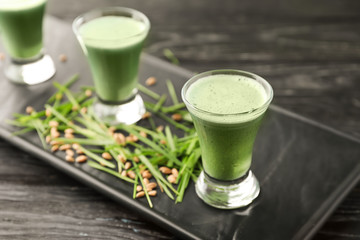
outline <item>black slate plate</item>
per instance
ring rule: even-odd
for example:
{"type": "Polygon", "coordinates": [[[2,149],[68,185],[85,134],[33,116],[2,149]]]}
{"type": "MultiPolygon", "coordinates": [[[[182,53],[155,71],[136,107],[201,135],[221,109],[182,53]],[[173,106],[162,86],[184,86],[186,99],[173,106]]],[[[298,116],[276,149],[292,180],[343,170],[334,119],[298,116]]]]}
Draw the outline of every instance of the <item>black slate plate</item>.
{"type": "MultiPolygon", "coordinates": [[[[194,184],[190,184],[182,204],[175,204],[163,194],[154,199],[154,208],[150,209],[145,200],[133,200],[131,186],[113,177],[84,165],[67,164],[60,155],[55,155],[43,149],[35,133],[19,137],[11,136],[14,129],[3,121],[10,118],[14,112],[23,112],[27,104],[41,110],[46,100],[53,92],[52,81],[39,85],[29,87],[10,84],[1,72],[0,91],[0,136],[22,149],[38,157],[102,193],[138,212],[150,220],[171,231],[181,238],[199,239],[301,239],[312,236],[326,218],[360,178],[360,141],[275,106],[270,108],[255,145],[252,169],[261,183],[261,195],[249,208],[234,210],[220,210],[209,207],[198,199],[194,191],[194,184]]],[[[47,49],[57,64],[57,73],[53,80],[63,82],[73,74],[80,73],[82,78],[73,88],[91,84],[91,77],[84,57],[69,25],[51,17],[47,17],[45,26],[47,49]],[[69,60],[65,64],[57,61],[59,54],[66,54],[69,60]]],[[[142,59],[140,78],[142,82],[149,76],[155,76],[160,81],[154,89],[158,92],[165,92],[165,79],[172,79],[179,95],[182,86],[192,73],[159,60],[145,54],[142,59]]]]}

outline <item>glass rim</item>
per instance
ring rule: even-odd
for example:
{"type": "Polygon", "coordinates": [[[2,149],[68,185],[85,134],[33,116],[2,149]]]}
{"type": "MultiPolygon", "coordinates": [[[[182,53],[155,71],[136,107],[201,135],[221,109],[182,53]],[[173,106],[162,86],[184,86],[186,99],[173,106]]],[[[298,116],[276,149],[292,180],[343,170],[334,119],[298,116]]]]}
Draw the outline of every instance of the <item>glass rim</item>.
{"type": "Polygon", "coordinates": [[[204,72],[197,74],[192,77],[186,82],[182,88],[181,92],[181,96],[185,104],[196,111],[202,113],[209,115],[221,117],[224,116],[240,116],[250,114],[264,113],[267,108],[270,104],[273,98],[273,89],[269,82],[260,76],[253,73],[241,70],[231,69],[220,69],[218,70],[212,70],[204,72]],[[246,111],[234,113],[224,114],[220,113],[216,113],[204,110],[195,106],[187,100],[186,96],[186,92],[193,83],[202,78],[209,76],[216,75],[220,74],[231,75],[239,75],[248,77],[260,83],[263,87],[267,94],[267,98],[265,102],[260,106],[256,108],[246,111]]]}
{"type": "Polygon", "coordinates": [[[143,13],[135,9],[124,7],[112,6],[114,7],[109,7],[97,8],[84,13],[76,17],[73,22],[72,25],[73,32],[78,36],[82,37],[79,31],[80,27],[85,23],[97,18],[101,17],[110,16],[122,16],[138,20],[145,24],[145,28],[140,32],[130,36],[125,37],[121,37],[114,39],[105,39],[100,37],[98,38],[84,38],[90,40],[113,41],[128,39],[143,35],[149,32],[151,24],[147,16],[143,13]],[[89,18],[88,20],[85,18],[89,18]]]}

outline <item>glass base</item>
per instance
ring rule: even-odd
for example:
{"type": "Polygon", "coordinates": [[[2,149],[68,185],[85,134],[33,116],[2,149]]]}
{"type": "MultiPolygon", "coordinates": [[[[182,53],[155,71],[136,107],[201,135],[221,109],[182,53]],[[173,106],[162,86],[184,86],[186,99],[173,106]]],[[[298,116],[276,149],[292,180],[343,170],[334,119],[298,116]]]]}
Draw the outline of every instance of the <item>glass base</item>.
{"type": "Polygon", "coordinates": [[[128,102],[122,104],[116,105],[112,105],[106,104],[100,101],[96,101],[93,106],[95,114],[102,120],[107,123],[113,125],[120,124],[120,123],[128,125],[133,124],[140,120],[146,111],[143,100],[139,94],[136,94],[135,98],[128,102]]]}
{"type": "Polygon", "coordinates": [[[46,81],[50,79],[56,72],[54,63],[49,55],[41,55],[37,60],[29,61],[25,61],[11,60],[6,62],[5,69],[5,74],[8,79],[15,83],[20,84],[32,85],[41,83],[46,81]]]}
{"type": "Polygon", "coordinates": [[[196,192],[199,197],[207,204],[216,208],[225,209],[232,209],[237,208],[244,207],[248,205],[259,195],[260,189],[258,181],[250,170],[245,178],[235,181],[221,181],[214,179],[210,177],[202,171],[196,183],[196,192]]]}

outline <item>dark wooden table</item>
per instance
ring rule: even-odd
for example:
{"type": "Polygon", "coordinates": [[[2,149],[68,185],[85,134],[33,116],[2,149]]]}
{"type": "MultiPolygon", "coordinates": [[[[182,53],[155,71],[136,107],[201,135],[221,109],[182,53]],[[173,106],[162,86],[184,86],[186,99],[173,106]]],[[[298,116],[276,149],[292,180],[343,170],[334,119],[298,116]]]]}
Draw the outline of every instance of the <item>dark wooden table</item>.
{"type": "MultiPolygon", "coordinates": [[[[324,0],[312,1],[296,0],[292,1],[282,0],[257,1],[247,0],[210,1],[206,0],[184,0],[180,1],[162,0],[143,1],[139,0],[49,0],[48,13],[70,23],[79,14],[96,7],[120,5],[135,8],[145,13],[151,19],[152,27],[145,51],[163,59],[163,48],[170,48],[179,59],[182,67],[198,72],[212,69],[233,68],[254,72],[266,78],[273,85],[275,92],[274,103],[295,112],[337,129],[359,139],[360,135],[360,1],[349,0],[335,1],[324,0]]],[[[173,235],[162,228],[146,221],[141,215],[134,213],[54,169],[43,162],[0,140],[0,239],[174,239],[173,235]]],[[[360,184],[358,184],[340,205],[315,236],[314,239],[360,239],[360,184]]]]}

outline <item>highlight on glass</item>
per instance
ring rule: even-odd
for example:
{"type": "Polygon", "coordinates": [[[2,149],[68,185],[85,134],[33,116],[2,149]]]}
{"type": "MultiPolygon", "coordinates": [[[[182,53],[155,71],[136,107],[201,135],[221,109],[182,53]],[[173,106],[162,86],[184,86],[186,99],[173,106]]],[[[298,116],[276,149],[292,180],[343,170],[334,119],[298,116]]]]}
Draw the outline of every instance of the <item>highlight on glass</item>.
{"type": "Polygon", "coordinates": [[[137,122],[145,112],[145,109],[143,101],[137,90],[139,62],[144,42],[148,34],[150,27],[150,23],[147,17],[142,13],[133,9],[121,7],[108,7],[110,8],[97,9],[84,14],[76,18],[73,23],[73,29],[86,56],[91,70],[97,96],[97,100],[93,107],[96,114],[103,120],[111,124],[115,124],[119,123],[130,124],[137,122]]]}
{"type": "Polygon", "coordinates": [[[247,206],[259,195],[260,189],[258,181],[250,169],[252,160],[252,154],[254,142],[263,117],[273,97],[273,90],[269,83],[264,79],[254,74],[238,70],[215,70],[196,75],[186,82],[182,89],[182,97],[192,117],[199,138],[202,155],[203,170],[196,183],[196,193],[206,203],[217,208],[229,209],[247,206]]]}
{"type": "Polygon", "coordinates": [[[0,0],[0,34],[2,42],[8,56],[4,66],[5,76],[14,83],[30,85],[41,83],[50,79],[55,73],[55,67],[53,61],[49,55],[45,54],[43,43],[43,20],[45,12],[47,0],[0,0]]]}

